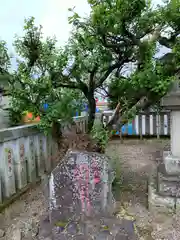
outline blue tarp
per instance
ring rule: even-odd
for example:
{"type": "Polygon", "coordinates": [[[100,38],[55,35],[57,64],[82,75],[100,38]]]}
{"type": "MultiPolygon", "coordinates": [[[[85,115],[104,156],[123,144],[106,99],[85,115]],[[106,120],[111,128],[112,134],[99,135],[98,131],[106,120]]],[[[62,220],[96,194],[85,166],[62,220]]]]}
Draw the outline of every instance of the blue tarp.
{"type": "MultiPolygon", "coordinates": [[[[128,123],[128,124],[123,126],[121,129],[122,134],[135,135],[136,133],[135,129],[133,129],[133,127],[132,123],[128,123]]],[[[117,131],[115,135],[119,135],[119,131],[117,131]]]]}
{"type": "Polygon", "coordinates": [[[44,105],[43,103],[44,110],[47,110],[48,108],[48,104],[46,102],[44,105]]]}

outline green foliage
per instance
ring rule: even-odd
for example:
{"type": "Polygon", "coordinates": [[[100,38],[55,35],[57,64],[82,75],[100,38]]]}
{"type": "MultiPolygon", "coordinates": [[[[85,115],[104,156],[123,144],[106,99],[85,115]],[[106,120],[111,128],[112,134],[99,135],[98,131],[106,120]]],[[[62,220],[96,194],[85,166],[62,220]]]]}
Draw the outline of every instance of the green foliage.
{"type": "Polygon", "coordinates": [[[91,131],[91,136],[94,141],[95,139],[95,141],[102,149],[104,151],[108,143],[109,139],[109,133],[105,128],[104,129],[102,124],[101,122],[97,122],[95,121],[94,125],[91,131]]]}
{"type": "Polygon", "coordinates": [[[145,96],[149,97],[149,102],[150,100],[152,105],[157,104],[161,98],[162,97],[166,94],[175,78],[174,76],[169,76],[165,74],[164,75],[163,67],[157,64],[154,68],[149,68],[145,67],[144,69],[133,74],[128,78],[123,78],[122,80],[115,78],[109,85],[109,92],[110,96],[109,98],[110,106],[114,108],[115,108],[118,102],[122,103],[121,104],[121,108],[126,111],[129,107],[130,110],[132,106],[136,104],[138,100],[140,100],[141,97],[145,96]]]}
{"type": "Polygon", "coordinates": [[[137,69],[128,77],[114,78],[109,85],[109,102],[111,107],[115,108],[118,102],[120,102],[122,111],[126,113],[127,117],[131,119],[136,113],[136,109],[135,105],[142,97],[146,97],[149,99],[150,105],[154,105],[158,104],[160,99],[166,94],[175,78],[171,70],[170,73],[160,61],[153,58],[156,50],[155,43],[153,42],[144,41],[140,46],[140,50],[138,56],[137,54],[138,65],[137,69]]]}
{"type": "Polygon", "coordinates": [[[117,154],[115,149],[111,149],[111,148],[106,151],[106,155],[110,158],[110,164],[115,174],[115,178],[112,183],[112,189],[114,192],[118,191],[119,193],[119,189],[122,185],[122,169],[120,156],[118,155],[117,154]]]}
{"type": "Polygon", "coordinates": [[[177,41],[180,30],[178,23],[179,17],[179,1],[173,0],[169,1],[163,6],[159,6],[154,10],[150,1],[128,1],[116,0],[108,1],[88,0],[92,7],[91,18],[93,28],[103,45],[112,51],[117,58],[116,61],[120,63],[117,73],[109,82],[109,99],[111,107],[115,108],[119,101],[124,112],[127,113],[127,109],[134,113],[135,109],[134,105],[136,105],[140,99],[146,97],[147,101],[146,107],[147,106],[158,103],[163,95],[167,93],[172,82],[179,63],[178,56],[178,45],[177,41]],[[176,43],[175,53],[169,62],[155,59],[154,56],[155,55],[158,43],[173,49],[174,44],[176,43]],[[125,62],[134,62],[134,71],[128,78],[122,75],[123,68],[125,62]],[[167,38],[160,35],[166,33],[167,38]],[[133,107],[133,111],[129,109],[133,107]]]}
{"type": "MultiPolygon", "coordinates": [[[[39,115],[41,119],[40,127],[44,129],[49,129],[59,118],[65,121],[71,118],[74,111],[79,108],[81,99],[85,98],[89,105],[90,112],[89,116],[89,125],[90,131],[93,124],[93,117],[95,109],[95,103],[94,94],[97,89],[108,83],[109,87],[110,103],[115,107],[118,101],[128,117],[133,117],[137,109],[136,104],[143,98],[148,99],[146,107],[152,104],[157,104],[162,96],[167,92],[179,67],[179,63],[180,57],[179,53],[180,47],[178,34],[180,33],[179,22],[179,1],[173,0],[167,2],[162,6],[158,6],[155,10],[152,6],[151,1],[143,0],[87,0],[91,7],[91,12],[89,16],[85,18],[81,18],[73,9],[69,9],[73,14],[68,20],[73,26],[73,30],[71,34],[67,45],[62,49],[56,46],[56,39],[50,37],[43,40],[42,26],[36,26],[34,17],[25,20],[24,34],[21,38],[17,36],[14,44],[18,55],[18,69],[13,75],[9,77],[8,72],[10,61],[5,43],[0,41],[0,81],[3,73],[3,79],[7,79],[9,85],[9,93],[12,97],[11,102],[11,116],[17,123],[21,117],[23,111],[31,111],[35,116],[39,115]],[[167,53],[164,58],[158,60],[154,58],[158,44],[164,45],[172,49],[171,57],[167,62],[167,53]],[[129,77],[125,77],[122,72],[127,63],[134,63],[135,68],[129,77]],[[49,109],[45,112],[42,107],[43,103],[49,103],[49,109]],[[74,99],[78,104],[71,104],[74,99]],[[160,36],[166,32],[167,37],[160,36]]],[[[100,144],[105,145],[106,138],[106,134],[102,135],[102,139],[94,133],[100,130],[93,132],[100,144]]]]}
{"type": "Polygon", "coordinates": [[[41,120],[39,126],[40,129],[42,130],[47,134],[52,128],[52,124],[55,122],[59,122],[59,124],[66,122],[72,122],[72,117],[76,114],[74,113],[78,110],[80,111],[82,107],[82,102],[80,98],[78,97],[77,96],[81,96],[76,92],[72,91],[68,91],[61,93],[61,97],[53,102],[54,103],[51,103],[45,113],[45,114],[40,113],[41,120]],[[76,103],[73,102],[76,101],[76,103]],[[76,99],[75,96],[77,97],[76,99]]]}
{"type": "Polygon", "coordinates": [[[14,124],[21,122],[23,113],[25,111],[32,112],[35,117],[39,115],[41,120],[38,127],[47,133],[51,130],[53,123],[66,121],[70,121],[74,115],[75,111],[81,107],[83,99],[82,94],[78,90],[68,89],[65,90],[59,87],[59,88],[54,87],[54,76],[58,73],[60,75],[67,60],[66,55],[62,55],[61,49],[58,50],[55,45],[57,40],[48,38],[43,42],[42,27],[36,27],[34,23],[34,18],[29,18],[31,19],[25,20],[24,33],[23,37],[16,36],[15,46],[21,60],[18,60],[18,70],[14,73],[9,90],[11,97],[10,116],[14,124]],[[48,103],[48,109],[44,111],[43,104],[48,103]]]}
{"type": "Polygon", "coordinates": [[[111,156],[111,164],[113,169],[115,173],[115,178],[112,184],[112,187],[114,191],[119,190],[119,187],[123,186],[122,185],[122,177],[121,166],[121,162],[118,156],[111,156]]]}
{"type": "Polygon", "coordinates": [[[6,42],[1,40],[0,41],[0,73],[7,72],[10,65],[10,58],[8,52],[7,45],[6,47],[6,42]]]}
{"type": "Polygon", "coordinates": [[[10,57],[8,53],[8,48],[7,50],[6,42],[2,40],[0,40],[0,86],[1,92],[4,92],[4,89],[7,89],[10,83],[10,79],[11,77],[8,71],[10,66],[10,57]]]}
{"type": "Polygon", "coordinates": [[[173,47],[173,52],[175,56],[175,63],[178,69],[180,69],[180,37],[177,37],[175,45],[173,47]]]}

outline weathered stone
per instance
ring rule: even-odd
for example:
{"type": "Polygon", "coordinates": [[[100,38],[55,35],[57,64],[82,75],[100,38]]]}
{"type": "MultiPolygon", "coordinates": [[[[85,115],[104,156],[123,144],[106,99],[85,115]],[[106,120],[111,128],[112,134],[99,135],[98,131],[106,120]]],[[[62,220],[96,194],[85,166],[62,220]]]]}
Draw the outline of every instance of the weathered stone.
{"type": "Polygon", "coordinates": [[[36,226],[37,227],[33,227],[32,232],[32,237],[36,237],[37,236],[39,232],[39,228],[36,226]]]}
{"type": "Polygon", "coordinates": [[[166,197],[158,195],[157,190],[156,192],[156,187],[155,183],[151,181],[148,186],[148,202],[149,210],[150,210],[152,214],[163,213],[169,214],[174,213],[175,209],[175,198],[171,197],[166,197]]]}
{"type": "Polygon", "coordinates": [[[115,202],[111,190],[112,182],[115,176],[114,172],[109,164],[111,160],[102,154],[95,153],[72,151],[68,151],[68,152],[63,160],[52,172],[49,182],[49,204],[50,202],[49,222],[45,221],[41,223],[40,232],[41,236],[45,225],[46,230],[50,224],[50,231],[44,231],[45,237],[51,237],[54,239],[74,239],[78,240],[85,239],[103,239],[112,240],[121,230],[121,233],[130,237],[130,239],[135,239],[135,236],[133,228],[133,221],[122,222],[121,220],[117,220],[112,214],[115,206],[115,202]]]}
{"type": "Polygon", "coordinates": [[[172,182],[161,182],[159,185],[159,189],[158,193],[163,196],[174,197],[180,197],[180,186],[177,186],[179,185],[172,182]]]}
{"type": "Polygon", "coordinates": [[[5,235],[5,231],[2,229],[0,229],[0,238],[4,237],[5,235]]]}
{"type": "Polygon", "coordinates": [[[176,157],[171,155],[169,155],[164,158],[164,162],[166,170],[167,173],[171,175],[175,175],[180,174],[180,157],[176,157]]]}
{"type": "Polygon", "coordinates": [[[176,212],[179,205],[179,199],[176,197],[180,197],[180,178],[179,180],[180,172],[180,147],[179,149],[180,141],[179,135],[180,133],[180,97],[179,99],[180,93],[180,87],[178,79],[172,85],[172,87],[168,93],[161,100],[161,106],[171,111],[171,152],[163,152],[163,162],[165,163],[158,166],[158,170],[156,176],[152,180],[149,185],[149,206],[151,209],[151,211],[161,211],[169,213],[170,212],[176,212]]]}
{"type": "Polygon", "coordinates": [[[49,197],[50,201],[50,220],[52,224],[56,224],[56,223],[61,221],[66,222],[71,217],[80,216],[82,213],[88,216],[98,215],[99,214],[103,215],[110,211],[111,212],[114,206],[114,201],[113,196],[111,190],[111,185],[114,178],[114,173],[108,164],[109,160],[103,155],[93,153],[79,152],[73,152],[69,151],[66,156],[63,162],[54,169],[51,175],[49,183],[49,187],[50,193],[49,197]]]}
{"type": "Polygon", "coordinates": [[[14,229],[12,238],[10,239],[15,240],[22,240],[23,236],[22,232],[20,231],[22,230],[15,228],[17,229],[14,229]]]}
{"type": "Polygon", "coordinates": [[[175,209],[176,213],[178,213],[179,215],[180,211],[180,198],[177,198],[175,202],[175,209]]]}
{"type": "Polygon", "coordinates": [[[180,110],[180,99],[179,97],[180,95],[179,80],[175,81],[174,81],[170,90],[161,100],[161,107],[162,105],[165,109],[172,110],[180,110]]]}
{"type": "Polygon", "coordinates": [[[167,173],[166,168],[164,163],[160,163],[162,164],[159,164],[157,169],[158,173],[159,180],[161,180],[171,182],[180,182],[180,175],[178,174],[171,174],[167,173]]]}
{"type": "Polygon", "coordinates": [[[180,175],[171,175],[167,173],[166,169],[164,164],[159,164],[158,169],[158,177],[157,181],[158,185],[158,193],[163,196],[178,197],[180,197],[180,175]]]}

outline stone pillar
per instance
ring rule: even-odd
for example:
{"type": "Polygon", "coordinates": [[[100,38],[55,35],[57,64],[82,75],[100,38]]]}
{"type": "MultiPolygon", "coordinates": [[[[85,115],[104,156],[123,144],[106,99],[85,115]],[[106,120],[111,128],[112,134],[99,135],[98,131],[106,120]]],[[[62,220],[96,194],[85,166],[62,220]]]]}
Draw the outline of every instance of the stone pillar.
{"type": "Polygon", "coordinates": [[[171,131],[170,141],[171,149],[170,151],[164,151],[162,161],[158,165],[157,169],[153,173],[149,182],[149,193],[148,197],[149,207],[150,211],[156,214],[159,212],[173,213],[180,209],[180,93],[179,82],[175,82],[172,87],[172,89],[166,96],[162,98],[161,102],[161,106],[162,106],[166,109],[171,111],[171,121],[170,125],[171,131]]]}
{"type": "Polygon", "coordinates": [[[180,110],[172,110],[171,113],[171,133],[170,140],[171,150],[170,154],[164,153],[164,161],[166,172],[171,175],[175,175],[180,174],[180,110]]]}
{"type": "Polygon", "coordinates": [[[164,153],[164,161],[166,172],[169,174],[174,175],[180,174],[180,90],[179,86],[178,81],[173,83],[172,90],[162,99],[161,104],[165,109],[171,110],[171,125],[170,123],[171,131],[170,141],[171,145],[171,154],[164,153]]]}
{"type": "Polygon", "coordinates": [[[171,151],[173,156],[178,157],[180,158],[180,110],[175,110],[177,111],[172,110],[171,113],[171,151]]]}

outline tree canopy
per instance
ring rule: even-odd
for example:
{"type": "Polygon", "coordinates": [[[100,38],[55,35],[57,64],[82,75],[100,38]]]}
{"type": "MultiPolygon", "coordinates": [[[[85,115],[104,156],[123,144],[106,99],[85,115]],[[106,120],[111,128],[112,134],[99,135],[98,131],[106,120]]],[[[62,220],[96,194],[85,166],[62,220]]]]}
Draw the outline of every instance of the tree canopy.
{"type": "MultiPolygon", "coordinates": [[[[65,100],[71,106],[72,98],[79,99],[83,98],[87,100],[89,108],[89,131],[91,130],[94,122],[96,105],[95,98],[95,94],[96,90],[108,85],[108,96],[113,107],[120,103],[122,113],[126,114],[133,109],[133,112],[146,108],[153,104],[157,104],[160,100],[167,92],[179,69],[180,51],[180,2],[176,0],[165,1],[163,5],[158,6],[154,8],[150,0],[87,0],[91,7],[91,11],[88,17],[83,18],[76,13],[73,9],[69,9],[72,14],[69,18],[69,22],[73,27],[70,37],[67,44],[64,48],[57,48],[56,43],[56,39],[50,37],[43,41],[42,26],[36,26],[33,18],[26,19],[24,27],[24,37],[16,37],[15,45],[18,56],[18,69],[14,72],[9,81],[11,85],[10,90],[11,96],[18,101],[13,101],[13,109],[24,109],[27,105],[34,112],[51,121],[60,118],[65,119],[71,115],[74,110],[70,108],[62,110],[60,106],[64,106],[65,100]],[[157,51],[163,46],[167,47],[171,51],[158,58],[156,56],[157,51]],[[42,108],[42,103],[47,101],[50,105],[50,111],[45,114],[42,108]],[[123,74],[128,65],[134,67],[130,69],[128,74],[123,74]],[[56,117],[50,116],[53,111],[56,117]],[[67,114],[63,115],[65,111],[67,114]]],[[[0,45],[0,74],[7,74],[9,63],[9,58],[4,41],[0,45]]]]}

